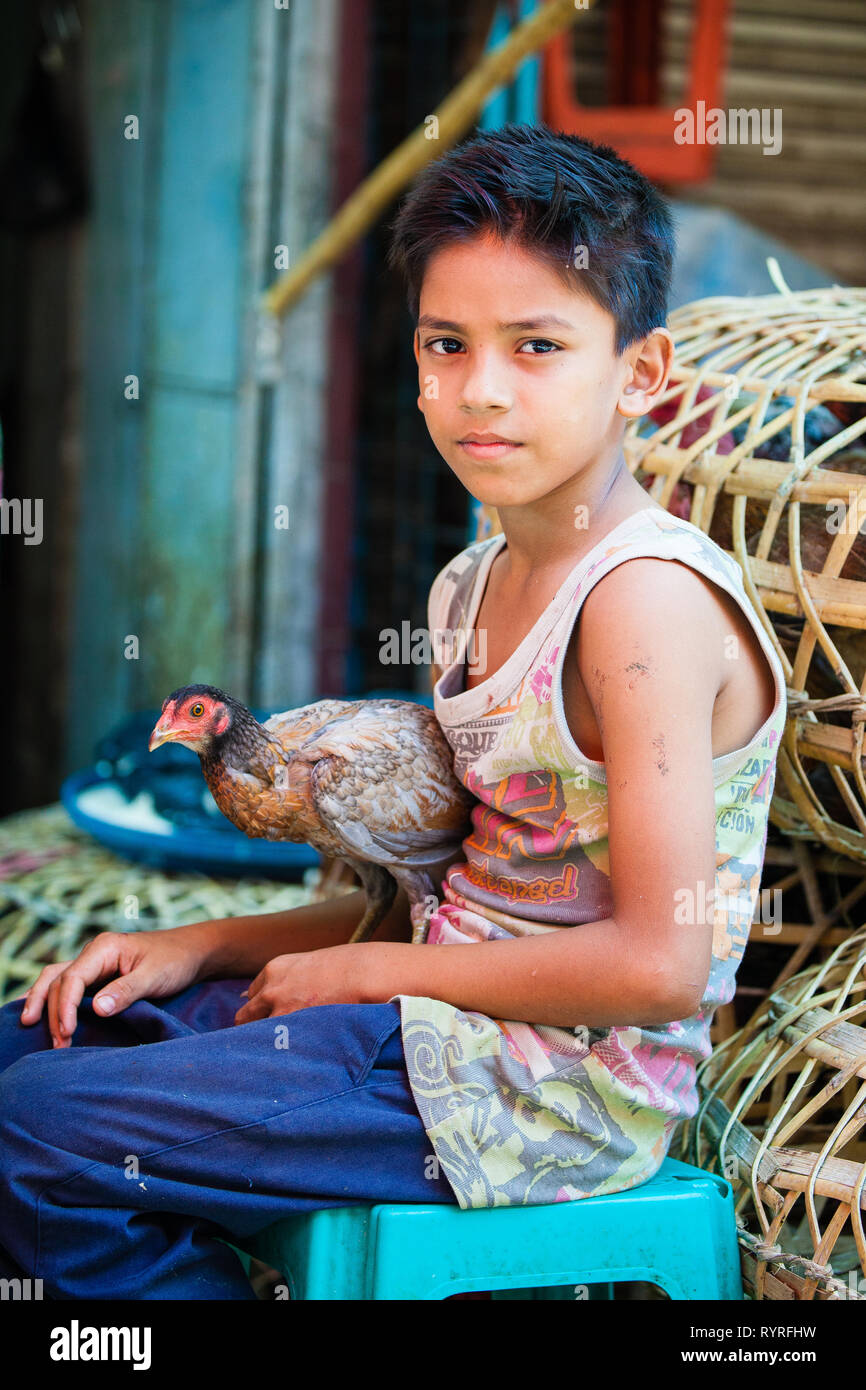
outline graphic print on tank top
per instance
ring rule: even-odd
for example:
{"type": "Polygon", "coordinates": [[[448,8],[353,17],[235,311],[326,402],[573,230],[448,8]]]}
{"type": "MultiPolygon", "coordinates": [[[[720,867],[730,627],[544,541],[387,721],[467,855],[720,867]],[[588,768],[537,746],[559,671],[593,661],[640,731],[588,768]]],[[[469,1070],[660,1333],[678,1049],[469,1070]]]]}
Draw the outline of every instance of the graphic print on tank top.
{"type": "MultiPolygon", "coordinates": [[[[461,859],[451,864],[442,882],[440,903],[430,920],[425,946],[466,943],[568,929],[612,915],[607,836],[607,791],[604,764],[585,757],[575,744],[564,716],[561,679],[565,648],[587,592],[619,563],[644,555],[686,562],[734,597],[750,621],[774,672],[774,710],[747,745],[713,761],[716,820],[716,871],[711,972],[700,1008],[691,1018],[662,1026],[560,1027],[498,1019],[429,998],[399,995],[405,1053],[413,1094],[439,1161],[462,1207],[549,1202],[626,1189],[650,1178],[667,1153],[675,1126],[697,1110],[696,1066],[710,1052],[709,1027],[715,1008],[730,1000],[757,903],[778,748],[786,716],[785,679],[779,656],[745,593],[739,564],[696,526],[651,506],[621,522],[575,566],[534,626],[497,673],[466,691],[464,661],[455,659],[442,673],[434,689],[434,711],[454,753],[455,772],[477,799],[461,859]]],[[[465,653],[492,562],[505,541],[501,533],[466,548],[437,575],[430,592],[428,619],[435,652],[437,633],[462,634],[465,653]]]]}

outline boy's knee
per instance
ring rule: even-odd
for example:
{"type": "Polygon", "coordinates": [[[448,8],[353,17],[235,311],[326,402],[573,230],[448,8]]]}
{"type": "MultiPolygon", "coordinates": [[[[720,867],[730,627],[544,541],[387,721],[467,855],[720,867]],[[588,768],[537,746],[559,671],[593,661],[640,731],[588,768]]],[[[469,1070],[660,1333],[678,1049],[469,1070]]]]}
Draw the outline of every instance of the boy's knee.
{"type": "Polygon", "coordinates": [[[60,1136],[59,1113],[64,1092],[69,1095],[68,1078],[65,1085],[57,1067],[52,1065],[52,1052],[42,1051],[19,1058],[0,1072],[0,1136],[11,1134],[18,1136],[28,1134],[35,1137],[41,1134],[60,1136]]]}
{"type": "Polygon", "coordinates": [[[73,1085],[70,1070],[59,1061],[57,1053],[41,1052],[19,1059],[0,1073],[0,1187],[3,1191],[4,1236],[8,1222],[20,1222],[22,1212],[33,1213],[42,1195],[57,1183],[66,1182],[91,1164],[89,1135],[93,1124],[93,1114],[88,1112],[87,1103],[73,1085]]]}
{"type": "Polygon", "coordinates": [[[36,1024],[26,1028],[19,1021],[26,1001],[22,998],[12,1000],[0,1006],[0,1036],[16,1038],[22,1035],[31,1035],[40,1026],[36,1024]]]}

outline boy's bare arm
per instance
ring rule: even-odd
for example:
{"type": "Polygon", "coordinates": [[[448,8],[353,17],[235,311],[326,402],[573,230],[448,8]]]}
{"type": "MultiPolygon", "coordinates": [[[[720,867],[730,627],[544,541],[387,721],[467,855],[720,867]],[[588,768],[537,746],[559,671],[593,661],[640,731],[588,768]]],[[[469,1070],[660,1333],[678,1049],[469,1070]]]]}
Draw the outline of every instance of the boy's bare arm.
{"type": "MultiPolygon", "coordinates": [[[[176,929],[188,935],[190,948],[200,952],[204,965],[200,978],[256,975],[273,957],[348,943],[365,910],[367,894],[361,888],[342,895],[279,912],[211,920],[176,929]]],[[[376,942],[411,942],[411,929],[408,899],[404,889],[399,888],[390,910],[371,937],[376,942]]]]}
{"type": "Polygon", "coordinates": [[[565,1026],[663,1023],[688,1016],[699,1006],[711,965],[712,924],[700,919],[705,898],[715,885],[715,804],[712,768],[712,712],[722,678],[717,622],[702,583],[686,567],[643,556],[618,566],[587,595],[576,637],[578,668],[598,720],[608,780],[609,861],[614,909],[611,918],[539,936],[417,951],[412,946],[371,944],[364,973],[367,1001],[386,999],[393,993],[421,994],[496,1017],[565,1026]],[[694,905],[680,924],[683,903],[694,905]]]}
{"type": "Polygon", "coordinates": [[[712,730],[713,708],[725,674],[716,612],[701,577],[685,566],[649,556],[620,564],[591,591],[585,603],[577,641],[578,668],[596,715],[604,749],[608,791],[609,867],[615,919],[624,926],[634,977],[649,980],[655,975],[673,995],[700,1003],[709,975],[712,950],[712,908],[709,923],[696,919],[716,881],[712,730]]]}

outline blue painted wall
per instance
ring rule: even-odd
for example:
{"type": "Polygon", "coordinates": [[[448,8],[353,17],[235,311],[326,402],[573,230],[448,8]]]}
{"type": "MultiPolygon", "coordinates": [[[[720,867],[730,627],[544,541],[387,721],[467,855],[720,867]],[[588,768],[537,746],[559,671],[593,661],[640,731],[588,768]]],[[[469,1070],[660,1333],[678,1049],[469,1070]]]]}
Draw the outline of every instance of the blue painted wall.
{"type": "Polygon", "coordinates": [[[91,1],[88,7],[88,110],[94,201],[88,231],[86,276],[83,487],[78,524],[73,657],[69,687],[70,731],[66,771],[89,761],[93,743],[125,711],[158,704],[175,685],[224,671],[226,683],[241,679],[232,654],[244,646],[232,628],[237,564],[244,563],[235,528],[242,522],[233,508],[239,397],[243,385],[242,326],[245,191],[253,70],[253,0],[91,1]],[[138,375],[140,399],[124,399],[124,377],[138,375]],[[139,118],[139,140],[124,139],[124,121],[131,114],[139,118]],[[138,659],[127,659],[130,635],[138,639],[138,659]]]}

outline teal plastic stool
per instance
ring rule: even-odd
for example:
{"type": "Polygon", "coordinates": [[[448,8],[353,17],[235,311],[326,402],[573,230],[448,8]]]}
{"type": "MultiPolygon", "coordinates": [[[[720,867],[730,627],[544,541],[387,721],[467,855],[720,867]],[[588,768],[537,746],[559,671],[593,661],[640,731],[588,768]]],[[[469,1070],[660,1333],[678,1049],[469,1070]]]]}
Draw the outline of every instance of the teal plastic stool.
{"type": "Polygon", "coordinates": [[[732,1188],[724,1178],[668,1156],[652,1179],[629,1191],[551,1204],[462,1210],[452,1205],[381,1204],[322,1209],[285,1218],[244,1242],[244,1252],[234,1247],[248,1269],[245,1251],[285,1274],[292,1300],[439,1300],[460,1292],[492,1290],[495,1297],[575,1298],[575,1286],[591,1286],[583,1296],[610,1299],[616,1281],[648,1281],[676,1300],[739,1300],[743,1295],[732,1188]]]}

